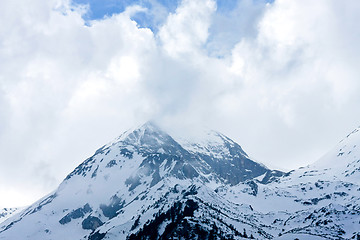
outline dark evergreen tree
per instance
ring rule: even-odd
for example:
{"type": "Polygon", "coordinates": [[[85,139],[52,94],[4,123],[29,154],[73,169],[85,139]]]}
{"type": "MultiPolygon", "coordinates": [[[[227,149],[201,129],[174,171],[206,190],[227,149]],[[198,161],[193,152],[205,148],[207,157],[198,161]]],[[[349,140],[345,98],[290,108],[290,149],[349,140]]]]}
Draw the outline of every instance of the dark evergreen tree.
{"type": "Polygon", "coordinates": [[[244,229],[243,236],[244,238],[248,238],[245,227],[244,229]]]}

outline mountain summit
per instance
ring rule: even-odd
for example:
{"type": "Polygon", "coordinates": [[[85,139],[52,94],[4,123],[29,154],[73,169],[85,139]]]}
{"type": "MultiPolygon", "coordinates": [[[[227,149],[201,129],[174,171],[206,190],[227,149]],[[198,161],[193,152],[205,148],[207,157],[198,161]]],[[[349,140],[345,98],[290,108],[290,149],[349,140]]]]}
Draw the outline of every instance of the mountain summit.
{"type": "MultiPolygon", "coordinates": [[[[148,122],[138,128],[126,132],[111,143],[104,146],[96,151],[95,155],[88,159],[71,173],[67,178],[68,179],[75,175],[85,175],[97,168],[103,167],[102,161],[112,156],[105,168],[115,165],[122,161],[122,167],[135,162],[134,157],[141,159],[138,166],[134,169],[129,177],[126,181],[130,190],[134,189],[138,184],[144,184],[149,187],[153,186],[162,179],[169,177],[174,177],[180,179],[197,179],[202,182],[207,183],[228,184],[235,185],[242,181],[254,178],[264,174],[268,176],[265,180],[268,181],[271,176],[279,176],[283,173],[276,171],[271,171],[263,165],[252,161],[239,145],[222,134],[210,130],[205,133],[201,143],[193,142],[182,137],[178,140],[176,140],[158,127],[154,122],[148,122]],[[93,159],[100,158],[103,160],[97,162],[93,159]],[[118,160],[121,158],[125,158],[125,160],[118,160]]],[[[94,177],[97,174],[92,171],[94,177]]]]}
{"type": "MultiPolygon", "coordinates": [[[[113,141],[97,150],[94,155],[87,159],[69,174],[55,191],[0,224],[0,239],[86,239],[90,240],[113,239],[270,239],[278,237],[285,239],[343,239],[360,236],[355,230],[360,218],[358,185],[350,179],[335,179],[333,172],[311,166],[285,174],[279,171],[272,170],[252,160],[238,144],[219,132],[208,130],[197,136],[188,137],[169,134],[152,122],[147,122],[140,127],[127,131],[113,141]]],[[[357,137],[352,140],[350,146],[356,148],[357,137]]],[[[352,160],[351,170],[360,165],[352,160]]],[[[348,154],[351,158],[358,155],[348,154]]]]}

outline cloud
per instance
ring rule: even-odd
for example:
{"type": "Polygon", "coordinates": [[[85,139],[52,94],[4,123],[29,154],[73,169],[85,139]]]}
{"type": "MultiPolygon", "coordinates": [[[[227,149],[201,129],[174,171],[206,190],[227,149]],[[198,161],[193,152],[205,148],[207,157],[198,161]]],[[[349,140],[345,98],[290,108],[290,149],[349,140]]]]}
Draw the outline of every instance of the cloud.
{"type": "Polygon", "coordinates": [[[194,1],[184,0],[180,6],[179,6],[174,14],[169,14],[167,21],[164,26],[160,29],[159,36],[166,52],[171,56],[175,56],[186,53],[195,53],[200,50],[201,50],[209,35],[208,30],[210,26],[211,14],[215,11],[216,7],[215,2],[210,0],[194,1]]]}
{"type": "Polygon", "coordinates": [[[257,33],[257,24],[263,15],[267,5],[265,1],[242,0],[240,1],[218,1],[217,11],[214,13],[209,31],[210,34],[206,45],[210,55],[216,57],[230,55],[231,51],[235,45],[243,38],[255,37],[257,33]]]}
{"type": "Polygon", "coordinates": [[[119,14],[85,22],[82,17],[87,7],[71,5],[68,1],[55,1],[36,0],[29,4],[21,0],[0,2],[0,134],[1,169],[0,184],[0,195],[4,196],[12,190],[15,196],[1,199],[0,205],[9,206],[21,191],[24,200],[16,204],[25,204],[52,190],[70,171],[98,148],[130,127],[152,118],[169,124],[189,126],[206,125],[223,132],[239,142],[249,154],[262,162],[286,168],[292,168],[313,162],[358,124],[360,114],[359,101],[359,30],[356,26],[360,4],[356,1],[292,1],[278,0],[270,4],[247,0],[238,0],[233,10],[223,8],[214,1],[209,0],[191,1],[183,0],[174,11],[167,13],[159,6],[148,9],[134,5],[119,14]],[[156,20],[158,31],[140,27],[132,18],[144,10],[149,17],[160,11],[162,20],[156,20]]]}
{"type": "MultiPolygon", "coordinates": [[[[20,191],[32,187],[33,193],[28,197],[34,200],[46,191],[50,191],[67,173],[101,145],[117,135],[123,130],[123,125],[128,126],[142,114],[146,115],[147,101],[141,98],[142,94],[137,82],[139,78],[138,69],[143,55],[154,48],[154,40],[152,32],[148,29],[139,29],[135,22],[131,20],[128,11],[110,18],[93,22],[91,27],[86,26],[81,16],[81,11],[71,9],[66,1],[60,5],[55,1],[36,1],[29,8],[23,7],[24,3],[20,1],[8,3],[1,2],[1,22],[7,23],[11,26],[3,24],[0,31],[1,60],[0,80],[2,115],[0,141],[0,150],[3,154],[1,164],[3,172],[0,180],[2,184],[9,184],[20,191]],[[90,131],[93,139],[98,139],[89,144],[87,138],[90,131]],[[11,12],[10,16],[4,12],[11,12]]],[[[0,205],[11,204],[11,199],[0,205]]]]}
{"type": "MultiPolygon", "coordinates": [[[[266,120],[260,124],[280,134],[269,142],[260,140],[261,146],[267,146],[280,149],[278,157],[292,159],[297,163],[305,164],[308,159],[313,159],[331,145],[326,137],[332,135],[332,139],[338,139],[358,123],[359,113],[357,105],[360,99],[356,92],[359,88],[359,69],[353,65],[358,59],[360,48],[353,43],[358,39],[358,30],[352,25],[357,17],[358,2],[352,1],[342,5],[334,1],[317,1],[314,5],[307,1],[285,1],[279,0],[269,6],[258,25],[258,32],[256,38],[245,38],[240,41],[233,50],[231,70],[244,80],[244,87],[239,94],[246,95],[252,109],[261,109],[266,120]],[[299,151],[304,148],[304,152],[320,152],[313,154],[302,153],[298,158],[293,153],[299,151]],[[274,120],[282,122],[279,126],[273,125],[274,120]],[[312,148],[315,143],[318,149],[312,148]]],[[[262,134],[256,133],[259,139],[264,139],[262,134]]]]}

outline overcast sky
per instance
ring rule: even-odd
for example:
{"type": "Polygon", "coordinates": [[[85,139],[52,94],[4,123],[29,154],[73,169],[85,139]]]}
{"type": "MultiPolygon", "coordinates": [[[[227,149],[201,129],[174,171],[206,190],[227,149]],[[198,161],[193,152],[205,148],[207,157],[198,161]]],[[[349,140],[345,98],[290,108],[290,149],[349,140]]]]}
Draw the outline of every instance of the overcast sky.
{"type": "Polygon", "coordinates": [[[225,134],[240,144],[253,159],[281,169],[292,169],[314,162],[360,124],[360,0],[274,0],[185,0],[181,1],[159,0],[78,0],[74,2],[63,0],[0,0],[0,208],[29,204],[54,189],[69,172],[103,145],[129,128],[151,119],[167,124],[193,126],[206,125],[225,134]]]}

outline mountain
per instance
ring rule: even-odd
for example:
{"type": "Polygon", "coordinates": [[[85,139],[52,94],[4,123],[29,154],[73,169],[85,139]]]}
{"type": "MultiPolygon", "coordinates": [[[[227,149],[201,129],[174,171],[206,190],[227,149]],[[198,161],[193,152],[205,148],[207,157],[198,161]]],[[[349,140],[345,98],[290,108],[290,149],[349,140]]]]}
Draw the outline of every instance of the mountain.
{"type": "Polygon", "coordinates": [[[235,203],[251,203],[254,209],[266,214],[262,216],[263,220],[268,219],[267,224],[271,224],[276,233],[284,239],[360,239],[360,133],[358,127],[344,139],[335,147],[319,160],[313,164],[290,172],[282,177],[279,181],[266,185],[258,184],[258,192],[257,196],[249,199],[238,198],[246,188],[240,185],[232,187],[226,186],[221,188],[221,196],[235,203]],[[267,203],[271,203],[271,207],[269,208],[267,203]]]}
{"type": "Polygon", "coordinates": [[[4,208],[0,209],[0,223],[4,221],[14,214],[21,210],[22,209],[16,208],[4,208]]]}
{"type": "Polygon", "coordinates": [[[87,239],[91,240],[110,239],[304,239],[360,239],[359,190],[358,180],[360,135],[358,129],[341,142],[339,146],[315,164],[287,173],[270,169],[250,159],[239,145],[224,135],[215,131],[207,130],[193,137],[170,135],[152,122],[147,122],[142,126],[126,132],[113,141],[102,147],[70,173],[55,191],[0,224],[0,239],[87,239]]]}

